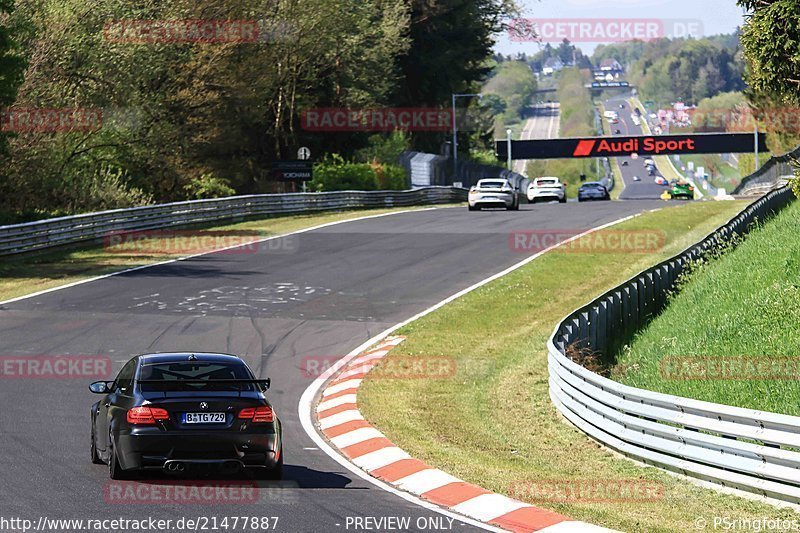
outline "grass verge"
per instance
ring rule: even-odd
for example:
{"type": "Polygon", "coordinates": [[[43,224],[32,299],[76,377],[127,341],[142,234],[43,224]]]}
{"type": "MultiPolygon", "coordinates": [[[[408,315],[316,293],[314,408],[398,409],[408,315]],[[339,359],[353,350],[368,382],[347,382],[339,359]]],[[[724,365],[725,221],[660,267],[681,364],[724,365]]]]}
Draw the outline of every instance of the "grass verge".
{"type": "Polygon", "coordinates": [[[441,357],[453,358],[454,373],[442,379],[365,379],[359,394],[359,405],[366,418],[411,455],[467,481],[582,520],[626,531],[690,531],[699,517],[712,522],[714,516],[741,517],[791,517],[794,512],[697,487],[653,468],[642,468],[607,451],[562,419],[549,400],[546,341],[557,322],[577,307],[647,267],[690,246],[744,208],[744,202],[698,202],[648,213],[617,226],[616,230],[664,230],[665,246],[654,254],[629,254],[552,252],[402,328],[407,340],[388,356],[387,365],[396,357],[431,357],[436,365],[441,357]],[[550,482],[573,488],[595,486],[605,501],[593,502],[576,499],[540,498],[537,484],[550,482]],[[663,497],[626,499],[609,486],[617,482],[657,484],[663,497]]]}
{"type": "Polygon", "coordinates": [[[800,336],[795,328],[800,321],[800,243],[796,238],[800,225],[800,203],[795,202],[773,219],[750,234],[738,247],[716,259],[698,266],[684,282],[681,292],[674,296],[666,310],[641,332],[620,356],[614,378],[634,386],[714,402],[800,416],[800,383],[799,379],[800,336]],[[728,368],[720,376],[717,365],[724,365],[728,368]]]}
{"type": "MultiPolygon", "coordinates": [[[[145,248],[147,252],[129,253],[93,243],[79,247],[0,258],[0,301],[25,295],[112,272],[180,257],[189,254],[169,250],[169,245],[160,246],[158,237],[154,237],[145,248]]],[[[221,224],[186,230],[187,240],[191,237],[216,236],[221,242],[236,243],[284,234],[322,224],[347,220],[364,216],[396,212],[410,208],[376,209],[273,217],[236,223],[221,224]]],[[[431,206],[420,206],[412,209],[423,209],[431,206]]],[[[189,252],[211,251],[211,248],[189,252]]]]}

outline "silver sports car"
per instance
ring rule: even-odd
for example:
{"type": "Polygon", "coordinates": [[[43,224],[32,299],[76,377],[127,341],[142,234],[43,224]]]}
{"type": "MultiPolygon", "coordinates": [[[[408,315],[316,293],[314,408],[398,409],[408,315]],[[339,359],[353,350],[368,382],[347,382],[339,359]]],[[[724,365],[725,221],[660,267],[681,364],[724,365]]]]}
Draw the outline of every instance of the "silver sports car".
{"type": "Polygon", "coordinates": [[[479,210],[483,207],[502,208],[509,210],[519,210],[519,198],[518,191],[509,180],[502,178],[487,178],[481,180],[474,186],[470,189],[468,197],[469,211],[479,210]]]}

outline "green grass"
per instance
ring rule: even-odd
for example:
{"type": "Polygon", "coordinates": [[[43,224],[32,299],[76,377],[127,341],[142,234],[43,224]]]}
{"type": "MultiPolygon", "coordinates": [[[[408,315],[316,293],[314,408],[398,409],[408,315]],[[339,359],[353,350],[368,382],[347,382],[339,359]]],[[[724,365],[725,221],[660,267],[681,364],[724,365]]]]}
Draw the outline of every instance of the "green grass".
{"type": "Polygon", "coordinates": [[[800,203],[795,202],[776,217],[752,233],[734,250],[698,267],[684,282],[681,292],[674,296],[668,308],[638,335],[618,359],[619,367],[613,377],[633,386],[714,402],[800,416],[800,334],[797,330],[800,319],[800,244],[797,238],[800,227],[800,203]],[[776,357],[791,357],[795,366],[784,379],[776,379],[766,370],[740,369],[731,371],[738,379],[699,378],[703,368],[712,368],[709,363],[722,357],[764,362],[776,357]],[[688,375],[670,369],[683,360],[697,363],[688,375]]]}
{"type": "MultiPolygon", "coordinates": [[[[110,250],[97,243],[83,246],[18,256],[7,256],[0,258],[0,301],[67,284],[107,273],[175,258],[185,254],[174,252],[131,254],[110,250]]],[[[409,208],[397,208],[348,211],[306,215],[282,216],[200,228],[191,230],[192,234],[222,234],[223,243],[226,235],[232,238],[245,237],[249,240],[284,234],[321,224],[351,219],[363,216],[394,212],[409,208]]],[[[148,246],[148,250],[157,250],[159,245],[148,246]]]]}
{"type": "Polygon", "coordinates": [[[713,516],[748,517],[794,517],[794,512],[697,487],[653,468],[643,468],[604,449],[568,423],[557,412],[549,399],[546,341],[558,321],[587,301],[663,258],[673,255],[712,231],[743,208],[744,202],[699,202],[651,212],[620,225],[616,229],[648,229],[665,231],[666,248],[652,255],[596,253],[548,253],[520,269],[473,292],[412,323],[399,332],[408,338],[387,359],[404,356],[453,358],[456,372],[447,379],[366,379],[357,398],[363,414],[400,447],[421,460],[465,480],[583,520],[626,531],[691,531],[698,516],[711,521],[713,516]],[[566,482],[638,480],[663,486],[663,499],[621,503],[542,502],[513,490],[514,484],[551,480],[566,482]]]}

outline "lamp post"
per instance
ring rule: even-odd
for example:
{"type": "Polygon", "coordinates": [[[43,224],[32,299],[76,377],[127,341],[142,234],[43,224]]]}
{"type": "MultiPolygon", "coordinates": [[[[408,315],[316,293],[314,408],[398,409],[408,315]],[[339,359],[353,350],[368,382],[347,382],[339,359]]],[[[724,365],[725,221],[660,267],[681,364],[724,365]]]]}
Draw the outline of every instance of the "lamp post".
{"type": "Polygon", "coordinates": [[[760,160],[759,147],[759,137],[758,124],[756,123],[754,132],[755,146],[754,155],[755,153],[755,170],[757,171],[760,167],[760,163],[759,158],[760,160]]]}
{"type": "Polygon", "coordinates": [[[509,171],[513,170],[512,155],[512,132],[511,128],[506,130],[507,136],[507,167],[509,171]]]}
{"type": "Polygon", "coordinates": [[[466,93],[452,93],[452,115],[453,137],[453,178],[456,179],[457,175],[457,151],[458,147],[457,142],[457,132],[456,109],[456,98],[463,97],[475,97],[482,98],[482,94],[466,93]]]}

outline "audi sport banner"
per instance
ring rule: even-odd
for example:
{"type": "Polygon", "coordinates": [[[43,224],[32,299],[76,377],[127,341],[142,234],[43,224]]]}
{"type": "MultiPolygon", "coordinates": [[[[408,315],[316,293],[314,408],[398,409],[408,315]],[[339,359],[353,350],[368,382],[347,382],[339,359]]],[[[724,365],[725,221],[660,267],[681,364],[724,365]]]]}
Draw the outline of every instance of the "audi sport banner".
{"type": "MultiPolygon", "coordinates": [[[[539,159],[612,157],[629,156],[634,153],[643,156],[678,154],[744,153],[755,152],[755,134],[745,133],[712,133],[706,134],[645,136],[624,136],[515,141],[511,142],[512,159],[539,159]]],[[[496,156],[502,160],[507,160],[507,141],[499,139],[496,143],[496,156]]],[[[759,135],[759,152],[767,152],[764,135],[759,135]]]]}

